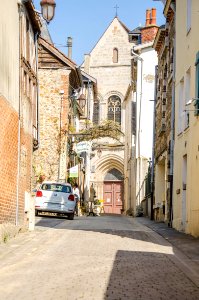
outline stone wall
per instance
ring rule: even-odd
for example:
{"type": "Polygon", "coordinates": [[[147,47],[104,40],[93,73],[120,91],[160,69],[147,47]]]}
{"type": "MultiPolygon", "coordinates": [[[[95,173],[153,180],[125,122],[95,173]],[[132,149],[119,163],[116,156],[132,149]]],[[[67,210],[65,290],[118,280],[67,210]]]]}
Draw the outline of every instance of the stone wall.
{"type": "Polygon", "coordinates": [[[39,69],[40,95],[39,117],[40,129],[40,134],[39,149],[34,152],[33,168],[34,172],[34,184],[38,179],[39,175],[45,175],[47,180],[58,180],[59,174],[59,165],[61,148],[63,145],[63,141],[66,145],[66,137],[63,131],[65,129],[67,129],[68,123],[68,118],[69,102],[68,97],[69,79],[69,75],[70,71],[63,69],[39,69]],[[65,91],[63,95],[61,91],[65,91]]]}

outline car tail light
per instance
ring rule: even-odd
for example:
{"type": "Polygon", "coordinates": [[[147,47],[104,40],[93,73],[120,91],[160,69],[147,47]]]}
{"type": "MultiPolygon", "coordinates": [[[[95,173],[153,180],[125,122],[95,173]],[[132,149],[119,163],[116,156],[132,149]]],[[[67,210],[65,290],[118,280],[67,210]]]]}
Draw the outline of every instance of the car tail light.
{"type": "Polygon", "coordinates": [[[37,191],[36,193],[36,197],[42,197],[43,196],[42,191],[37,191]]]}
{"type": "Polygon", "coordinates": [[[74,201],[75,197],[74,199],[74,195],[70,194],[68,198],[69,199],[67,200],[74,201]]]}

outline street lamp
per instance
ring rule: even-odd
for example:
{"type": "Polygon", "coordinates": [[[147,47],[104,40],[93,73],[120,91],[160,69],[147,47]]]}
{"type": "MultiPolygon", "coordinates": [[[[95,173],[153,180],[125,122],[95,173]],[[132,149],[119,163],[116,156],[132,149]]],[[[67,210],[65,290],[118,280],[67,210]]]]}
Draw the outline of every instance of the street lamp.
{"type": "Polygon", "coordinates": [[[78,99],[77,99],[81,108],[84,108],[86,104],[86,98],[84,94],[81,94],[78,99]]]}
{"type": "Polygon", "coordinates": [[[47,22],[48,23],[53,19],[55,12],[55,7],[56,5],[55,0],[42,0],[40,3],[42,11],[42,15],[43,17],[47,22]]]}

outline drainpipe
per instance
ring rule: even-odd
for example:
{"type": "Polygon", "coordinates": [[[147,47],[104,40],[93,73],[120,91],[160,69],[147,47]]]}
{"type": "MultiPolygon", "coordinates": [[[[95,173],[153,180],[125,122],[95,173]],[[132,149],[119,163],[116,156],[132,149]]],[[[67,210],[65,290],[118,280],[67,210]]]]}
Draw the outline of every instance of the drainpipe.
{"type": "MultiPolygon", "coordinates": [[[[172,227],[173,215],[173,180],[174,160],[174,152],[175,124],[175,84],[176,64],[176,34],[175,32],[174,41],[174,47],[173,62],[174,66],[173,71],[172,93],[171,113],[171,137],[170,156],[170,199],[169,218],[169,227],[172,227]]],[[[172,6],[172,8],[174,11],[174,28],[176,28],[176,12],[174,6],[172,6]]]]}
{"type": "Polygon", "coordinates": [[[153,123],[153,140],[152,157],[152,162],[151,179],[151,220],[155,219],[154,218],[153,204],[154,194],[154,190],[155,186],[154,182],[155,176],[155,138],[156,130],[155,132],[156,126],[156,104],[157,98],[156,100],[157,84],[157,76],[158,66],[156,66],[155,69],[155,81],[154,98],[154,102],[153,123]]]}
{"type": "Polygon", "coordinates": [[[39,112],[40,114],[39,105],[39,83],[38,68],[39,68],[38,63],[38,33],[39,32],[35,33],[35,39],[36,55],[36,72],[37,80],[36,84],[37,94],[37,143],[38,141],[37,149],[39,148],[40,140],[39,123],[39,112]]]}
{"type": "Polygon", "coordinates": [[[21,49],[22,45],[21,40],[21,30],[22,32],[21,22],[23,10],[22,3],[19,3],[18,5],[19,19],[19,95],[18,114],[18,148],[17,167],[16,188],[16,202],[15,221],[15,225],[18,226],[19,222],[18,218],[19,216],[19,188],[20,172],[20,168],[21,144],[21,49]]]}
{"type": "MultiPolygon", "coordinates": [[[[138,54],[134,52],[134,48],[133,46],[132,52],[133,56],[139,60],[141,61],[141,77],[140,94],[140,103],[139,110],[138,133],[138,157],[139,159],[138,164],[139,162],[138,166],[139,180],[138,178],[139,186],[139,206],[140,204],[140,197],[141,179],[141,165],[140,148],[140,144],[141,126],[141,118],[142,100],[142,96],[143,82],[142,77],[143,79],[143,58],[141,58],[138,54]]],[[[136,102],[137,104],[137,100],[136,98],[136,102]]],[[[137,95],[137,92],[136,93],[137,95]]],[[[136,97],[137,99],[137,96],[136,97]]]]}

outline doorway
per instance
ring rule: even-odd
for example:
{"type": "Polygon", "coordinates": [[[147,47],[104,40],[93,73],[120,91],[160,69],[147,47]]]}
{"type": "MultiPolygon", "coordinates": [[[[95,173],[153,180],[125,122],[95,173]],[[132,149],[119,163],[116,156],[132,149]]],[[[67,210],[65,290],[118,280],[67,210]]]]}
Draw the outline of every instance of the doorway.
{"type": "Polygon", "coordinates": [[[106,175],[104,179],[104,188],[103,186],[104,194],[104,209],[105,213],[121,214],[123,207],[123,181],[123,177],[121,173],[116,169],[111,169],[106,175]]]}

